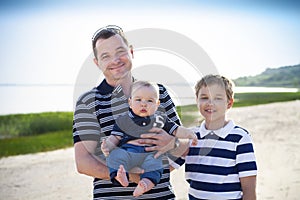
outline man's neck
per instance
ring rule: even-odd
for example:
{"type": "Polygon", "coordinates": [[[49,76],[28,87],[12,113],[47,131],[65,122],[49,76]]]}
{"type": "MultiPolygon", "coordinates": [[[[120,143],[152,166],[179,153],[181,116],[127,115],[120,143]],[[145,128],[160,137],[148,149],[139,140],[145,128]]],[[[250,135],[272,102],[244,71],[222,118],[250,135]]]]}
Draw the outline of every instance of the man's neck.
{"type": "Polygon", "coordinates": [[[122,88],[123,92],[125,95],[125,96],[129,97],[130,95],[130,89],[133,82],[133,78],[130,73],[130,75],[127,76],[122,78],[122,79],[115,80],[113,81],[108,81],[107,79],[108,84],[114,87],[117,87],[115,86],[120,85],[122,88]]]}

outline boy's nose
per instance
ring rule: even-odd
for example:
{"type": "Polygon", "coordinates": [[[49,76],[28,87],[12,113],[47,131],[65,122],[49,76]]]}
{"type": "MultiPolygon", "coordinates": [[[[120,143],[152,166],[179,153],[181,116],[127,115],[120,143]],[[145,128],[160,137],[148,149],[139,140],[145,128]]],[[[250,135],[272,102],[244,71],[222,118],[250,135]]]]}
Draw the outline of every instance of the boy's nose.
{"type": "Polygon", "coordinates": [[[214,104],[214,101],[213,100],[209,100],[208,99],[207,104],[212,105],[214,104]]]}

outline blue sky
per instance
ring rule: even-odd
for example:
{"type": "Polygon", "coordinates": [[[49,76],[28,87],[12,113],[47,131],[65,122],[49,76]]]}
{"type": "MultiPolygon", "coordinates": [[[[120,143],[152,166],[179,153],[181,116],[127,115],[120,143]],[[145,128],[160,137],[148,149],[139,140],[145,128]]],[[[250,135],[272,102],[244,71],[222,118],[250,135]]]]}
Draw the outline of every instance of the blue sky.
{"type": "Polygon", "coordinates": [[[0,2],[0,25],[1,29],[0,46],[0,83],[73,84],[82,65],[91,52],[91,37],[95,30],[108,24],[118,24],[126,31],[143,28],[162,28],[178,32],[192,39],[202,47],[213,61],[221,74],[234,78],[242,76],[259,74],[267,68],[273,68],[283,66],[300,64],[300,2],[290,1],[219,1],[215,0],[211,1],[172,0],[164,1],[140,1],[136,0],[128,1],[105,1],[101,0],[79,1],[42,0],[36,1],[9,0],[0,2]]]}

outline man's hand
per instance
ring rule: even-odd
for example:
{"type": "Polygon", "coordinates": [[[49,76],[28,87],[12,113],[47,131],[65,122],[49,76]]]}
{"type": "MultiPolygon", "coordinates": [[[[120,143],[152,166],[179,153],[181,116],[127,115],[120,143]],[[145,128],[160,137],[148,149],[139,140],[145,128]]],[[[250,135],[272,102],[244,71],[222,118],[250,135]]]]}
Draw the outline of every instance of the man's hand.
{"type": "Polygon", "coordinates": [[[172,136],[162,129],[160,128],[152,128],[152,129],[148,131],[151,133],[143,134],[141,136],[142,139],[139,139],[139,143],[142,144],[154,145],[155,146],[150,146],[145,148],[146,151],[157,151],[157,152],[154,157],[157,158],[161,155],[174,148],[175,141],[175,137],[173,136],[172,136]]]}

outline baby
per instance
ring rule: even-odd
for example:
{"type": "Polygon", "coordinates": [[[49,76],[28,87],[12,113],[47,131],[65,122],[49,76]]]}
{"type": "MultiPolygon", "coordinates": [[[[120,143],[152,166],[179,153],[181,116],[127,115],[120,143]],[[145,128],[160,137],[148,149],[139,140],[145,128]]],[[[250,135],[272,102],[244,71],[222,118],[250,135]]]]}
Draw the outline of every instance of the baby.
{"type": "Polygon", "coordinates": [[[131,95],[128,101],[130,108],[129,113],[118,118],[111,134],[102,144],[101,148],[103,152],[107,156],[107,165],[109,168],[111,181],[116,184],[120,184],[125,187],[129,186],[128,175],[128,171],[135,167],[139,167],[144,170],[144,173],[140,175],[140,180],[133,194],[135,197],[139,196],[153,188],[160,180],[163,169],[161,157],[157,158],[154,158],[154,152],[149,152],[145,151],[145,145],[140,144],[138,140],[143,133],[148,133],[151,128],[156,127],[164,129],[168,133],[178,138],[183,138],[192,139],[192,145],[197,145],[197,137],[193,131],[184,127],[179,126],[166,117],[166,115],[162,113],[158,113],[157,110],[160,104],[159,99],[159,89],[157,84],[153,84],[145,81],[137,81],[133,83],[131,90],[131,95]]]}

